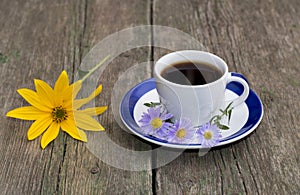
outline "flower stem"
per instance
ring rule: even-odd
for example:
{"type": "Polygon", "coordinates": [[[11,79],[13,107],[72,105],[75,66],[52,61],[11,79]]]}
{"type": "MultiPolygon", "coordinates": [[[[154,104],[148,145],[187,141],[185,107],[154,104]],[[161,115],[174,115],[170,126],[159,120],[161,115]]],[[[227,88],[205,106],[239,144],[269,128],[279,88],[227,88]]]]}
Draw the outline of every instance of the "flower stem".
{"type": "Polygon", "coordinates": [[[110,55],[107,55],[102,61],[93,68],[81,79],[83,83],[84,79],[85,80],[95,71],[110,57],[110,55]]]}
{"type": "Polygon", "coordinates": [[[233,107],[231,107],[232,103],[232,101],[224,110],[220,109],[221,114],[220,115],[216,115],[211,118],[210,123],[211,124],[218,126],[218,128],[224,130],[228,130],[229,128],[229,127],[220,123],[220,122],[224,116],[227,116],[228,118],[228,126],[230,121],[230,120],[233,107]]]}

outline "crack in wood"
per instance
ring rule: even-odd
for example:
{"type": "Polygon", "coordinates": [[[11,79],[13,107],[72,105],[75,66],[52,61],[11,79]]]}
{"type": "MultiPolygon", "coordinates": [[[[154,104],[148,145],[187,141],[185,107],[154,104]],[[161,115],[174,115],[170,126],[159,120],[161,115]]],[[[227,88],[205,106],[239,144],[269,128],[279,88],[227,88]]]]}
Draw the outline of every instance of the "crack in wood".
{"type": "MultiPolygon", "coordinates": [[[[154,64],[154,32],[153,27],[154,23],[153,19],[154,21],[153,14],[154,4],[154,0],[150,0],[149,3],[150,4],[149,9],[150,7],[149,12],[149,19],[151,27],[150,30],[151,28],[150,37],[150,64],[151,62],[150,66],[152,67],[154,66],[153,62],[154,64]]],[[[151,67],[151,77],[153,77],[153,72],[151,67]]]]}
{"type": "Polygon", "coordinates": [[[232,153],[235,161],[236,166],[242,182],[245,193],[248,194],[244,178],[242,174],[240,166],[237,159],[236,155],[234,151],[234,149],[232,149],[232,153]]]}
{"type": "Polygon", "coordinates": [[[59,165],[59,167],[57,175],[57,182],[55,191],[58,195],[60,192],[60,185],[61,177],[62,169],[65,159],[67,144],[66,139],[67,141],[67,138],[65,134],[64,136],[64,142],[63,153],[61,161],[59,165]]]}
{"type": "Polygon", "coordinates": [[[84,3],[83,8],[84,6],[83,13],[84,11],[83,15],[82,28],[81,34],[80,32],[79,45],[79,63],[83,62],[82,61],[83,55],[83,51],[82,47],[83,47],[82,45],[83,41],[86,29],[87,17],[87,11],[88,5],[87,0],[84,0],[84,3]]]}
{"type": "MultiPolygon", "coordinates": [[[[149,56],[151,65],[149,66],[153,67],[154,65],[154,32],[153,27],[154,23],[153,19],[154,4],[154,0],[149,0],[149,21],[151,26],[150,29],[150,52],[149,56]]],[[[156,170],[157,164],[157,152],[155,152],[155,146],[151,145],[152,153],[151,160],[151,164],[152,172],[151,170],[152,176],[151,174],[152,180],[151,178],[152,186],[152,194],[155,195],[157,194],[157,183],[156,179],[157,175],[157,168],[156,170]]],[[[153,70],[151,67],[151,77],[153,77],[153,70]]]]}
{"type": "Polygon", "coordinates": [[[151,158],[152,178],[152,191],[153,195],[156,195],[157,193],[157,186],[156,188],[157,183],[156,179],[157,175],[157,169],[154,169],[154,167],[157,167],[157,152],[154,151],[156,150],[153,150],[151,158]]]}

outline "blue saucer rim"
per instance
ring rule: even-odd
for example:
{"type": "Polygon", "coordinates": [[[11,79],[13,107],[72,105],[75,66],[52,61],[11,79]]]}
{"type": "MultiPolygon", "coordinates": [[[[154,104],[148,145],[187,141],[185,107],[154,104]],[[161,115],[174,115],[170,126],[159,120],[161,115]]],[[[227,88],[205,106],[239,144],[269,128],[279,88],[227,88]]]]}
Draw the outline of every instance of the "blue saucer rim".
{"type": "MultiPolygon", "coordinates": [[[[156,88],[154,77],[149,79],[145,80],[138,84],[126,93],[122,100],[120,104],[120,115],[122,120],[126,127],[130,130],[136,135],[146,140],[156,144],[165,146],[173,148],[202,148],[200,144],[188,144],[170,143],[164,140],[151,136],[143,134],[139,129],[141,129],[135,121],[133,113],[135,106],[137,102],[143,95],[152,90],[156,88]]],[[[241,139],[245,137],[255,130],[261,121],[263,116],[263,106],[261,101],[252,89],[250,89],[249,96],[245,102],[247,106],[249,111],[249,115],[247,121],[243,127],[239,131],[232,135],[221,140],[217,146],[228,144],[241,139]]],[[[242,85],[236,82],[232,82],[227,85],[227,89],[228,89],[239,95],[244,91],[242,85]]],[[[243,77],[242,77],[237,73],[233,76],[238,76],[248,81],[243,77]]]]}

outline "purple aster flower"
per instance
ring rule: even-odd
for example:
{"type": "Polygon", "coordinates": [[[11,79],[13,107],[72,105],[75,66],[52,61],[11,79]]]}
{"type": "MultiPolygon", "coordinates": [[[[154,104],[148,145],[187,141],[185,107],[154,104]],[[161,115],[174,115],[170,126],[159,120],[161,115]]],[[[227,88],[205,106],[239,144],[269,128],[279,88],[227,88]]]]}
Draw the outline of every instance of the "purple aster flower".
{"type": "Polygon", "coordinates": [[[207,123],[203,125],[197,130],[197,134],[199,135],[201,145],[205,148],[210,148],[218,144],[222,136],[221,135],[219,128],[215,125],[211,125],[210,123],[207,123]]]}
{"type": "Polygon", "coordinates": [[[166,139],[171,142],[178,143],[187,143],[193,139],[195,131],[192,125],[190,120],[185,119],[181,119],[176,121],[172,129],[169,130],[168,135],[166,135],[166,139]]]}
{"type": "Polygon", "coordinates": [[[147,110],[147,113],[144,112],[140,121],[142,130],[145,134],[154,135],[158,135],[158,137],[164,137],[164,136],[172,125],[171,123],[165,121],[173,117],[173,115],[165,110],[162,113],[161,110],[161,106],[157,107],[152,107],[147,110]]]}

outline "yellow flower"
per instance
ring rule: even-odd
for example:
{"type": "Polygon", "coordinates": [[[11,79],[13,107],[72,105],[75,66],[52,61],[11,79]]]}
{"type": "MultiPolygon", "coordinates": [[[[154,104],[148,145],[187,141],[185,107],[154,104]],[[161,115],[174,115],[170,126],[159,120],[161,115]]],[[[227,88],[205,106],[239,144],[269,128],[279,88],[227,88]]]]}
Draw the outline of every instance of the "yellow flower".
{"type": "Polygon", "coordinates": [[[102,85],[99,86],[91,95],[86,98],[80,99],[74,99],[81,88],[82,84],[81,80],[77,81],[70,85],[67,73],[63,71],[56,82],[53,90],[46,82],[36,79],[34,80],[36,91],[28,89],[19,89],[17,92],[32,106],[21,107],[8,112],[6,116],[27,120],[35,120],[28,130],[28,140],[33,140],[43,133],[41,141],[41,146],[43,149],[58,136],[60,129],[68,133],[73,138],[86,142],[87,138],[85,132],[82,130],[100,131],[105,129],[92,117],[98,115],[104,112],[107,108],[106,106],[100,107],[89,108],[82,110],[78,110],[80,107],[89,102],[102,92],[102,85]]]}

